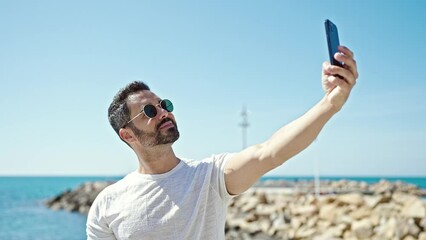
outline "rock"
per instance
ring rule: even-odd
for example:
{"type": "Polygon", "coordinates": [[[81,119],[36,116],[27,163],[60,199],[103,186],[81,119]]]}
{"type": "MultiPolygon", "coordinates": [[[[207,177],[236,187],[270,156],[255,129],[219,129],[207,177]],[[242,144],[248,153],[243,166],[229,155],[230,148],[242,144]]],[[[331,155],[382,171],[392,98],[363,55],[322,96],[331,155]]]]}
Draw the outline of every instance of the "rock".
{"type": "Polygon", "coordinates": [[[270,236],[274,236],[277,232],[282,231],[283,231],[287,230],[291,228],[289,224],[285,222],[284,217],[278,217],[271,221],[271,225],[267,232],[268,235],[270,236]]]}
{"type": "Polygon", "coordinates": [[[415,199],[410,199],[410,201],[406,202],[404,206],[401,211],[401,215],[402,215],[409,218],[426,218],[426,209],[422,202],[423,201],[418,198],[413,198],[415,199]]]}
{"type": "Polygon", "coordinates": [[[424,231],[426,232],[426,218],[422,218],[424,219],[421,219],[419,223],[419,228],[420,226],[423,230],[424,231]]]}
{"type": "Polygon", "coordinates": [[[336,199],[336,196],[334,195],[327,195],[323,196],[320,196],[319,200],[318,201],[318,205],[321,206],[333,203],[336,199]]]}
{"type": "Polygon", "coordinates": [[[242,218],[230,218],[232,219],[227,219],[226,223],[230,229],[237,229],[237,230],[241,228],[241,226],[245,225],[246,224],[246,220],[242,218]]]}
{"type": "Polygon", "coordinates": [[[299,206],[294,208],[292,212],[293,214],[298,215],[308,216],[312,216],[318,213],[318,207],[314,205],[302,205],[304,206],[299,206]]]}
{"type": "Polygon", "coordinates": [[[250,235],[251,236],[247,239],[262,240],[271,240],[271,236],[268,235],[262,232],[258,232],[258,233],[250,235]]]}
{"type": "Polygon", "coordinates": [[[307,227],[312,228],[316,227],[316,226],[318,222],[319,218],[316,214],[316,216],[309,217],[306,224],[307,227]]]}
{"type": "Polygon", "coordinates": [[[300,219],[296,217],[295,217],[291,219],[291,224],[290,222],[291,227],[295,230],[299,229],[299,228],[303,223],[304,222],[300,219]]]}
{"type": "Polygon", "coordinates": [[[241,223],[240,228],[244,231],[250,234],[255,234],[259,232],[261,232],[261,228],[259,224],[256,222],[249,223],[245,221],[241,223]]]}
{"type": "Polygon", "coordinates": [[[371,186],[371,190],[377,195],[388,193],[390,193],[394,192],[396,188],[395,185],[394,185],[388,181],[384,180],[379,181],[381,182],[375,184],[371,186]]]}
{"type": "Polygon", "coordinates": [[[309,205],[316,205],[317,201],[318,201],[316,197],[314,195],[310,194],[308,196],[307,194],[306,200],[306,204],[309,205]]]}
{"type": "Polygon", "coordinates": [[[278,211],[274,205],[260,204],[258,204],[255,209],[255,213],[260,216],[269,216],[278,211]]]}
{"type": "Polygon", "coordinates": [[[257,198],[259,203],[263,204],[267,204],[268,202],[266,195],[267,194],[263,191],[257,191],[257,198]]]}
{"type": "Polygon", "coordinates": [[[54,210],[58,210],[63,209],[67,211],[75,212],[77,211],[84,214],[87,214],[89,210],[92,203],[99,193],[106,187],[114,182],[89,182],[81,185],[76,189],[74,191],[68,190],[65,191],[59,195],[45,202],[46,206],[54,210]]]}
{"type": "Polygon", "coordinates": [[[381,215],[376,214],[372,214],[369,218],[373,225],[374,226],[378,226],[380,222],[381,217],[379,216],[381,215]]]}
{"type": "Polygon", "coordinates": [[[295,237],[296,230],[294,229],[289,229],[287,233],[286,232],[286,236],[290,239],[294,239],[295,237]]]}
{"type": "Polygon", "coordinates": [[[422,197],[426,197],[426,189],[417,189],[415,196],[416,195],[422,197]]]}
{"type": "Polygon", "coordinates": [[[320,219],[317,223],[317,228],[319,232],[323,232],[325,231],[332,226],[332,223],[331,222],[326,220],[322,220],[320,219]]]}
{"type": "Polygon", "coordinates": [[[366,191],[367,191],[369,186],[367,182],[363,181],[359,183],[361,184],[359,185],[361,190],[366,191]]]}
{"type": "Polygon", "coordinates": [[[321,236],[316,236],[312,239],[315,240],[342,240],[342,238],[334,238],[334,237],[319,235],[321,236]]]}
{"type": "Polygon", "coordinates": [[[86,214],[88,214],[90,209],[90,206],[86,205],[81,205],[80,207],[79,205],[78,212],[86,214]]]}
{"type": "Polygon", "coordinates": [[[386,239],[391,239],[397,234],[395,233],[397,226],[397,220],[394,218],[390,218],[390,219],[381,224],[377,227],[375,229],[376,235],[381,238],[386,239]]]}
{"type": "Polygon", "coordinates": [[[240,236],[239,232],[234,230],[229,230],[231,231],[227,231],[226,234],[227,239],[241,239],[240,236]]]}
{"type": "Polygon", "coordinates": [[[411,202],[416,200],[417,198],[417,196],[407,194],[398,192],[392,195],[392,200],[397,203],[401,205],[405,205],[407,202],[411,202]]]}
{"type": "Polygon", "coordinates": [[[351,227],[352,231],[357,238],[362,239],[367,239],[371,237],[373,233],[373,226],[370,220],[368,219],[364,219],[362,220],[353,222],[351,227]]]}
{"type": "Polygon", "coordinates": [[[354,220],[351,216],[347,215],[347,213],[341,214],[343,215],[340,215],[334,223],[335,224],[339,224],[341,223],[351,225],[354,220]]]}
{"type": "Polygon", "coordinates": [[[252,222],[257,221],[263,216],[259,216],[256,212],[251,212],[247,214],[244,215],[246,216],[245,219],[247,222],[252,222]]]}
{"type": "Polygon", "coordinates": [[[379,203],[383,203],[387,202],[392,198],[386,198],[382,195],[379,195],[375,196],[364,196],[364,201],[365,205],[372,209],[376,207],[379,203]]]}
{"type": "MultiPolygon", "coordinates": [[[[286,182],[269,182],[270,188],[252,188],[231,200],[228,210],[225,227],[226,239],[281,239],[285,240],[296,239],[334,240],[341,239],[349,240],[364,239],[385,240],[404,239],[415,239],[426,240],[426,204],[418,196],[426,191],[415,186],[400,182],[392,183],[385,180],[373,185],[352,181],[343,180],[341,181],[321,181],[321,189],[322,193],[334,193],[322,195],[317,198],[313,195],[314,185],[312,181],[286,182]],[[286,189],[279,189],[280,185],[286,187],[286,189]]],[[[52,209],[66,209],[70,211],[78,211],[86,214],[98,193],[112,183],[102,182],[83,184],[73,191],[67,190],[44,203],[52,209]]]]}
{"type": "Polygon", "coordinates": [[[400,220],[400,224],[398,224],[397,232],[397,236],[398,236],[401,238],[407,236],[411,236],[417,238],[420,232],[421,232],[420,228],[416,225],[414,219],[410,219],[406,220],[400,220]]]}
{"type": "Polygon", "coordinates": [[[262,219],[258,221],[257,220],[257,224],[260,226],[261,232],[266,233],[268,232],[271,227],[272,224],[271,223],[269,220],[270,219],[262,219]]]}
{"type": "Polygon", "coordinates": [[[392,202],[388,203],[382,203],[376,206],[376,208],[372,211],[375,213],[381,216],[382,217],[388,218],[391,217],[396,216],[398,215],[401,208],[401,206],[396,204],[392,202]]]}
{"type": "Polygon", "coordinates": [[[241,208],[250,198],[249,193],[250,195],[250,188],[249,190],[242,194],[231,199],[229,206],[232,209],[241,208]]]}
{"type": "Polygon", "coordinates": [[[350,205],[361,206],[364,202],[364,200],[361,194],[357,193],[351,193],[349,194],[344,194],[337,197],[337,200],[342,203],[350,205]]]}
{"type": "Polygon", "coordinates": [[[402,240],[417,240],[417,238],[415,238],[412,236],[409,235],[407,236],[402,240]]]}
{"type": "Polygon", "coordinates": [[[257,198],[253,197],[254,198],[249,198],[245,204],[240,208],[243,213],[248,213],[250,211],[255,209],[259,202],[257,198]]]}
{"type": "Polygon", "coordinates": [[[326,220],[330,221],[332,223],[336,224],[344,222],[345,223],[350,222],[350,223],[354,220],[349,216],[347,215],[349,211],[348,206],[337,206],[334,204],[330,205],[326,205],[320,208],[319,215],[320,218],[326,220]]]}
{"type": "Polygon", "coordinates": [[[79,207],[76,203],[71,202],[71,203],[66,204],[63,208],[64,209],[67,211],[73,212],[74,211],[78,211],[79,207]]]}
{"type": "Polygon", "coordinates": [[[363,218],[369,217],[371,215],[372,211],[372,209],[368,207],[364,206],[361,207],[355,210],[350,213],[350,217],[354,219],[355,220],[359,220],[363,218]]]}
{"type": "Polygon", "coordinates": [[[345,231],[349,229],[349,225],[345,224],[340,224],[336,226],[333,226],[329,228],[325,231],[323,233],[321,236],[324,238],[328,237],[329,238],[342,238],[345,231]]]}
{"type": "Polygon", "coordinates": [[[322,206],[319,210],[319,215],[320,219],[328,220],[330,222],[334,222],[334,221],[336,217],[336,212],[337,206],[334,204],[329,204],[322,206]]]}
{"type": "Polygon", "coordinates": [[[52,210],[59,210],[63,208],[60,202],[55,202],[51,204],[50,207],[52,210]]]}
{"type": "Polygon", "coordinates": [[[354,234],[354,233],[350,231],[347,231],[344,233],[344,237],[342,237],[346,240],[359,240],[354,234]]]}
{"type": "Polygon", "coordinates": [[[295,234],[295,238],[299,239],[308,238],[312,238],[315,233],[316,233],[316,229],[314,228],[309,228],[305,226],[303,226],[297,230],[295,234]]]}

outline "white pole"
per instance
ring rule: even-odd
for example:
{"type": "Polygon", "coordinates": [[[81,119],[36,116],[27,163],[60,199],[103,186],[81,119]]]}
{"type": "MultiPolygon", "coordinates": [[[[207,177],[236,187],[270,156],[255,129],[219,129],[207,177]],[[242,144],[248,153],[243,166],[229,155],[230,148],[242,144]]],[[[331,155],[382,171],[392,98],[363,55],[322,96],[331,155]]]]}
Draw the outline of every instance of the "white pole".
{"type": "Polygon", "coordinates": [[[241,114],[242,118],[243,118],[241,123],[239,124],[242,128],[242,149],[245,149],[247,146],[247,128],[249,127],[248,116],[247,109],[245,105],[244,104],[241,114]]]}
{"type": "Polygon", "coordinates": [[[314,162],[314,167],[315,191],[315,195],[317,199],[319,199],[320,193],[320,184],[319,167],[318,151],[318,147],[317,138],[314,140],[315,150],[315,155],[314,159],[315,163],[314,162]]]}

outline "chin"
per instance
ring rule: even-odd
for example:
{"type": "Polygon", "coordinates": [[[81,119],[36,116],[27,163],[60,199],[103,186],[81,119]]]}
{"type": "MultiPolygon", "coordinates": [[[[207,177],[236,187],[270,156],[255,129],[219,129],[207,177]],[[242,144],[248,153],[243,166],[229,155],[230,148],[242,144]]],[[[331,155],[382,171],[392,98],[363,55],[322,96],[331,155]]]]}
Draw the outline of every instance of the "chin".
{"type": "Polygon", "coordinates": [[[180,136],[179,132],[175,129],[174,128],[170,128],[169,130],[168,128],[168,134],[166,136],[162,136],[158,141],[159,144],[172,144],[178,140],[180,136]]]}

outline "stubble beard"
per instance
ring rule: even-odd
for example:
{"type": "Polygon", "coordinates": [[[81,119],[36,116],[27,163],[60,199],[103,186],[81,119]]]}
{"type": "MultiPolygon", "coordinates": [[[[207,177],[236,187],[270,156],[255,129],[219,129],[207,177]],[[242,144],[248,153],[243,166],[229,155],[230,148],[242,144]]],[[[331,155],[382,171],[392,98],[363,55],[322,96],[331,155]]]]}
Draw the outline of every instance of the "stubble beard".
{"type": "Polygon", "coordinates": [[[132,130],[142,145],[147,147],[151,147],[164,144],[168,144],[173,143],[178,140],[180,135],[177,126],[176,122],[170,119],[165,119],[157,126],[159,126],[163,123],[169,120],[173,123],[173,127],[169,127],[169,128],[165,130],[159,129],[159,127],[157,127],[155,132],[146,132],[142,130],[135,128],[137,127],[131,126],[132,130]]]}

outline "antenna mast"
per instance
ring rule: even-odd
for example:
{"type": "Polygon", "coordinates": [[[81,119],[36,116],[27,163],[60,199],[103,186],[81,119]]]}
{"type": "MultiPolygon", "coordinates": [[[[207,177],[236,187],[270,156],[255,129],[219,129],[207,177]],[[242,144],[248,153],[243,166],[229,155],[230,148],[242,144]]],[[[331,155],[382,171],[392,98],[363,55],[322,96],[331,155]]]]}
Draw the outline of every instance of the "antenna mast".
{"type": "Polygon", "coordinates": [[[242,129],[242,146],[244,150],[247,146],[247,128],[249,127],[248,116],[247,110],[245,104],[241,113],[242,121],[239,125],[242,129]]]}

